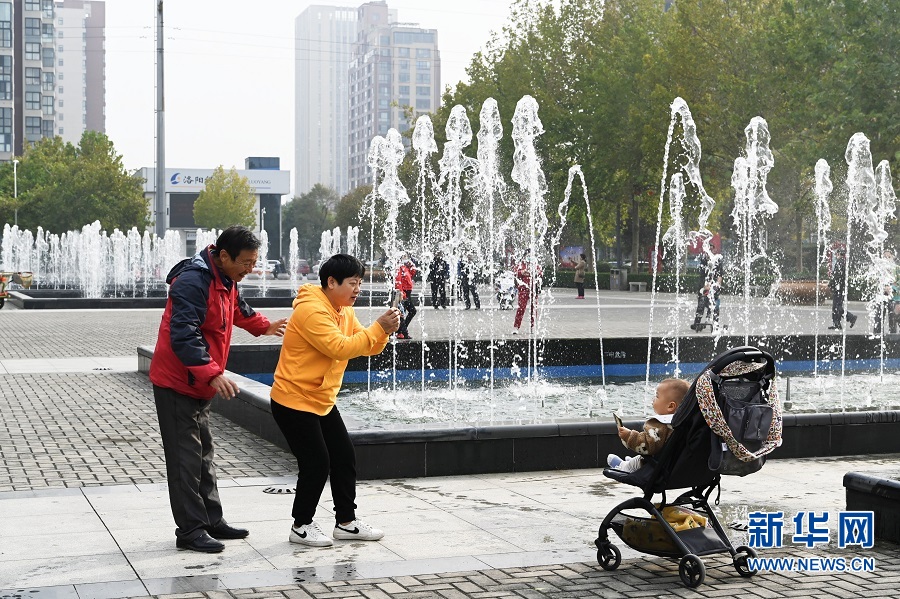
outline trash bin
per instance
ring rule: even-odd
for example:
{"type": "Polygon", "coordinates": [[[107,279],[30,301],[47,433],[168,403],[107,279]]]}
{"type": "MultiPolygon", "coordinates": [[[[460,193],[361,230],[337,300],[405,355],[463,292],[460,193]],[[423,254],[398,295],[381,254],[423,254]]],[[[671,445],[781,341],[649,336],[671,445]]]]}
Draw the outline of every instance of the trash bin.
{"type": "Polygon", "coordinates": [[[610,290],[620,290],[620,284],[621,272],[619,268],[614,267],[610,269],[610,290]]]}

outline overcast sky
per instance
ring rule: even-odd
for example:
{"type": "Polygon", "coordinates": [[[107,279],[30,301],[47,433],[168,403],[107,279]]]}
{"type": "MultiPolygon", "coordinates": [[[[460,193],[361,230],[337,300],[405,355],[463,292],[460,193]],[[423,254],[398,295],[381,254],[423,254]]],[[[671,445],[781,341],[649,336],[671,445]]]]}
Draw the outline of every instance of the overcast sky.
{"type": "MultiPolygon", "coordinates": [[[[310,4],[358,6],[361,1],[341,2],[334,0],[169,0],[164,2],[165,35],[166,163],[169,168],[211,168],[220,164],[242,168],[246,156],[279,156],[283,170],[293,169],[294,19],[310,4]]],[[[155,34],[156,0],[106,0],[106,130],[129,169],[155,165],[155,34]]],[[[389,8],[398,10],[400,22],[413,22],[439,31],[443,87],[463,79],[472,55],[486,44],[491,32],[505,25],[511,0],[388,0],[389,8]]]]}

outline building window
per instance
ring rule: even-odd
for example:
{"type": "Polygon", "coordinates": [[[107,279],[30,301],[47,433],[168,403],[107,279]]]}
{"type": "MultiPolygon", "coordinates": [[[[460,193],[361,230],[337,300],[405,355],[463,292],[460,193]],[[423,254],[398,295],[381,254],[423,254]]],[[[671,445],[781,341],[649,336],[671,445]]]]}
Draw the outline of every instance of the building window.
{"type": "Polygon", "coordinates": [[[382,99],[379,99],[379,108],[387,108],[389,107],[389,103],[388,99],[384,98],[380,98],[382,99]]]}
{"type": "Polygon", "coordinates": [[[397,56],[400,57],[409,57],[410,55],[410,48],[406,47],[400,47],[402,48],[397,48],[397,56]]]}
{"type": "Polygon", "coordinates": [[[431,59],[431,48],[416,48],[416,59],[431,59]]]}
{"type": "Polygon", "coordinates": [[[410,73],[408,72],[402,72],[398,73],[398,82],[401,83],[409,83],[410,81],[410,73]]]}
{"type": "Polygon", "coordinates": [[[410,86],[399,86],[398,89],[399,95],[404,96],[409,96],[410,92],[410,86]]]}
{"type": "Polygon", "coordinates": [[[431,62],[429,61],[417,61],[416,65],[416,69],[420,71],[429,70],[430,70],[431,66],[431,62]]]}
{"type": "Polygon", "coordinates": [[[47,95],[43,96],[41,101],[44,115],[55,115],[54,96],[47,95]]]}
{"type": "Polygon", "coordinates": [[[12,48],[12,4],[8,2],[2,2],[0,5],[0,47],[12,48]]]}
{"type": "Polygon", "coordinates": [[[60,127],[58,131],[58,132],[60,136],[64,135],[64,128],[62,127],[60,127]]]}
{"type": "Polygon", "coordinates": [[[431,83],[430,71],[425,73],[416,73],[416,83],[431,83]]]}
{"type": "Polygon", "coordinates": [[[431,106],[431,103],[429,99],[416,99],[416,110],[430,110],[431,106]]]}
{"type": "Polygon", "coordinates": [[[0,100],[12,100],[12,56],[0,56],[0,100]]]}
{"type": "Polygon", "coordinates": [[[384,36],[380,36],[380,45],[383,47],[389,47],[390,45],[390,36],[386,35],[382,35],[384,36]]]}
{"type": "Polygon", "coordinates": [[[41,60],[41,43],[27,42],[25,44],[25,60],[41,60]]]}
{"type": "Polygon", "coordinates": [[[399,106],[410,106],[410,98],[408,97],[403,97],[401,96],[398,101],[399,106]]]}
{"type": "MultiPolygon", "coordinates": [[[[53,47],[43,47],[42,50],[43,62],[43,66],[47,68],[52,68],[54,64],[55,53],[53,47]]],[[[62,59],[60,59],[60,66],[62,66],[62,59]]]]}
{"type": "Polygon", "coordinates": [[[387,111],[380,111],[379,114],[379,121],[384,122],[389,121],[389,112],[387,111]]]}
{"type": "Polygon", "coordinates": [[[394,32],[394,44],[397,45],[420,44],[434,44],[434,32],[428,32],[420,31],[418,32],[394,32]]]}
{"type": "Polygon", "coordinates": [[[26,85],[33,85],[38,86],[41,82],[41,70],[38,68],[29,67],[25,69],[25,79],[26,85]]]}
{"type": "Polygon", "coordinates": [[[417,86],[416,91],[417,89],[417,96],[423,97],[421,96],[430,97],[431,95],[431,88],[427,86],[417,86]]]}
{"type": "Polygon", "coordinates": [[[41,10],[41,0],[25,0],[25,10],[30,10],[37,11],[41,10]]]}
{"type": "Polygon", "coordinates": [[[64,47],[61,43],[58,47],[58,51],[60,54],[64,52],[64,47]]]}
{"type": "Polygon", "coordinates": [[[381,95],[389,95],[390,91],[389,86],[385,85],[380,85],[378,88],[378,93],[381,95]]]}
{"type": "Polygon", "coordinates": [[[58,102],[58,106],[59,108],[63,108],[64,106],[64,101],[63,99],[59,99],[58,102]]]}
{"type": "Polygon", "coordinates": [[[383,73],[383,72],[378,74],[378,79],[379,83],[389,83],[391,80],[391,73],[383,73]]]}
{"type": "Polygon", "coordinates": [[[55,84],[55,78],[54,73],[50,72],[42,72],[42,78],[43,82],[42,89],[44,91],[53,91],[55,84]]]}
{"type": "Polygon", "coordinates": [[[25,36],[37,37],[41,37],[41,20],[37,18],[25,18],[25,36]]]}
{"type": "Polygon", "coordinates": [[[54,120],[42,120],[42,137],[54,137],[54,120]]]}
{"type": "Polygon", "coordinates": [[[26,109],[35,110],[41,110],[41,94],[38,92],[25,92],[25,105],[26,109]]]}
{"type": "Polygon", "coordinates": [[[410,61],[406,60],[402,60],[400,61],[399,62],[399,69],[402,70],[409,70],[410,61]]]}
{"type": "Polygon", "coordinates": [[[0,108],[0,152],[12,152],[12,108],[0,108]]]}
{"type": "MultiPolygon", "coordinates": [[[[59,32],[58,30],[58,38],[62,39],[64,37],[64,33],[61,29],[59,32]]],[[[44,27],[44,31],[46,34],[47,28],[48,26],[52,27],[52,25],[45,24],[43,27],[44,27]]]]}
{"type": "Polygon", "coordinates": [[[35,139],[40,137],[41,133],[41,117],[25,117],[25,124],[26,134],[29,139],[35,139]]]}

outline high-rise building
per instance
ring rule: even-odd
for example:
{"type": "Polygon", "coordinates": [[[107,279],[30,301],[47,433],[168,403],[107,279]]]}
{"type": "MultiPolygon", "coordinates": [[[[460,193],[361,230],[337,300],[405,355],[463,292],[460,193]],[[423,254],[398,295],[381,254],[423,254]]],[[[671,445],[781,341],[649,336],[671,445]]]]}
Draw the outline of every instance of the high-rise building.
{"type": "Polygon", "coordinates": [[[56,133],[66,141],[77,145],[84,130],[105,132],[105,3],[94,0],[56,0],[56,35],[57,53],[56,76],[57,82],[56,133]]]}
{"type": "Polygon", "coordinates": [[[371,172],[367,165],[367,156],[371,140],[376,135],[385,135],[390,128],[397,128],[401,133],[412,127],[419,114],[433,112],[440,106],[440,59],[437,30],[420,28],[417,24],[400,23],[384,1],[367,2],[358,8],[358,31],[349,72],[350,88],[350,185],[351,189],[371,182],[371,172]]]}
{"type": "Polygon", "coordinates": [[[105,4],[96,0],[0,0],[0,161],[7,161],[22,154],[27,144],[36,142],[44,137],[62,136],[66,141],[77,143],[85,129],[105,131],[105,87],[104,46],[105,4]]]}
{"type": "Polygon", "coordinates": [[[0,160],[7,161],[22,153],[26,143],[55,135],[55,63],[54,0],[13,0],[0,2],[0,160]]]}
{"type": "Polygon", "coordinates": [[[349,191],[349,87],[348,72],[352,45],[356,38],[357,9],[349,7],[311,5],[295,19],[295,179],[294,191],[298,195],[308,192],[317,182],[343,194],[349,191]]]}

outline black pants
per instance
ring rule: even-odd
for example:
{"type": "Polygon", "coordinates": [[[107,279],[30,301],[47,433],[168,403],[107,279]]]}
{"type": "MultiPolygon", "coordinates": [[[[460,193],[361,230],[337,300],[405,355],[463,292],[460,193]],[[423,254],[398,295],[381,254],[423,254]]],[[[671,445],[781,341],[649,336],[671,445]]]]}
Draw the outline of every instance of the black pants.
{"type": "Polygon", "coordinates": [[[297,459],[299,473],[292,512],[295,523],[306,524],[312,522],[322,492],[329,476],[337,522],[346,523],[355,519],[356,475],[355,451],[344,423],[336,406],[326,415],[322,416],[285,407],[272,400],[271,405],[272,415],[285,437],[292,452],[297,459]]]}
{"type": "Polygon", "coordinates": [[[176,537],[190,542],[210,528],[224,524],[222,507],[219,498],[214,460],[214,448],[209,423],[210,401],[192,398],[154,385],[153,389],[165,457],[169,499],[176,526],[176,537]]]}
{"type": "Polygon", "coordinates": [[[477,291],[476,285],[473,283],[468,283],[464,278],[462,283],[463,297],[467,310],[471,307],[471,300],[474,301],[476,309],[480,309],[480,300],[477,291]],[[470,295],[472,297],[470,302],[470,295]]]}
{"type": "Polygon", "coordinates": [[[408,335],[408,326],[417,312],[413,298],[409,296],[401,301],[406,316],[401,321],[397,332],[404,335],[408,335]]]}
{"type": "Polygon", "coordinates": [[[848,311],[844,312],[844,304],[843,293],[833,293],[832,316],[833,326],[837,328],[841,328],[842,320],[845,316],[848,322],[856,320],[856,316],[848,311]]]}
{"type": "Polygon", "coordinates": [[[446,287],[445,283],[431,282],[431,297],[432,305],[435,309],[440,306],[446,308],[447,304],[446,291],[446,287]]]}
{"type": "Polygon", "coordinates": [[[584,283],[582,282],[576,282],[576,285],[578,293],[578,297],[584,297],[584,283]]]}

